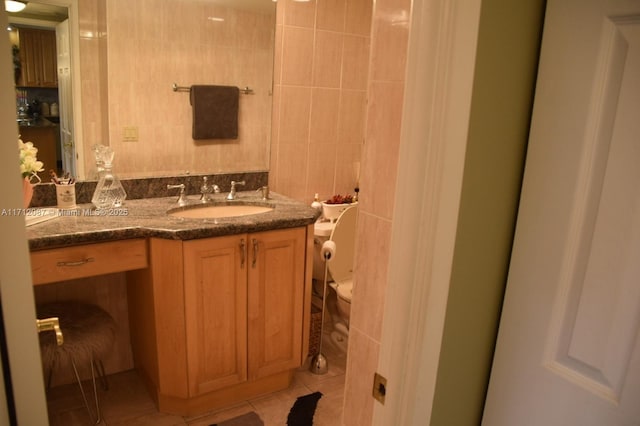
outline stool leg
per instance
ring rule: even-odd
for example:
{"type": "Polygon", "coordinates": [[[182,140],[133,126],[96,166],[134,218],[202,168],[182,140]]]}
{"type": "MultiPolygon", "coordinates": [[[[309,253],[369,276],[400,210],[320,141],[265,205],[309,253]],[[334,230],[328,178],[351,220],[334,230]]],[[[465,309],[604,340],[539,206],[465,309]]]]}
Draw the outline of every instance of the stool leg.
{"type": "MultiPolygon", "coordinates": [[[[90,419],[93,421],[93,413],[92,413],[83,387],[81,381],[75,362],[73,358],[71,356],[71,361],[72,365],[76,378],[77,382],[79,386],[82,397],[90,419]]],[[[99,414],[98,416],[98,420],[96,423],[96,425],[99,421],[99,414]]],[[[92,371],[93,373],[93,369],[92,367],[92,371]]]]}
{"type": "Polygon", "coordinates": [[[54,363],[52,362],[51,361],[50,366],[47,381],[47,389],[48,391],[51,387],[53,373],[54,367],[54,363]]]}
{"type": "Polygon", "coordinates": [[[98,373],[102,383],[103,390],[107,391],[109,388],[107,379],[106,374],[103,363],[101,359],[97,359],[97,363],[96,368],[98,371],[98,373]]]}
{"type": "Polygon", "coordinates": [[[96,381],[94,363],[93,354],[91,354],[90,363],[91,361],[91,368],[92,380],[94,396],[97,416],[95,424],[99,424],[101,421],[101,413],[99,403],[98,394],[97,392],[96,381]]]}

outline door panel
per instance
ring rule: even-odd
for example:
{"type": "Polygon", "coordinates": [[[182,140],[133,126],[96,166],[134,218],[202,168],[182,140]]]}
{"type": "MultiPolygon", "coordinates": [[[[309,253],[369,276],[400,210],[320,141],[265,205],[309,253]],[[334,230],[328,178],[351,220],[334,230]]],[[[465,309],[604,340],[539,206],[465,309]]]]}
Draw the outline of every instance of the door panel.
{"type": "Polygon", "coordinates": [[[249,307],[249,377],[253,379],[263,377],[298,367],[301,363],[302,316],[304,297],[304,278],[306,233],[303,227],[290,229],[251,234],[249,273],[248,303],[249,307]]]}
{"type": "Polygon", "coordinates": [[[636,137],[640,132],[636,115],[640,108],[640,92],[633,85],[638,83],[640,72],[640,16],[638,20],[606,19],[598,61],[598,69],[592,90],[594,97],[587,124],[584,153],[581,161],[577,187],[583,189],[577,194],[571,221],[572,229],[559,283],[559,301],[554,310],[549,346],[549,366],[570,378],[576,375],[586,388],[608,398],[614,403],[618,402],[637,334],[640,315],[640,286],[633,279],[639,277],[640,217],[638,209],[640,173],[637,161],[640,157],[640,145],[636,137]]]}
{"type": "Polygon", "coordinates": [[[229,236],[188,241],[184,243],[184,263],[185,311],[188,354],[189,387],[190,397],[244,382],[247,378],[247,344],[246,267],[243,260],[245,235],[229,236]]]}
{"type": "Polygon", "coordinates": [[[640,145],[640,3],[619,1],[550,0],[548,4],[528,155],[519,216],[498,341],[483,421],[483,425],[640,425],[640,345],[638,338],[640,317],[640,145]]]}

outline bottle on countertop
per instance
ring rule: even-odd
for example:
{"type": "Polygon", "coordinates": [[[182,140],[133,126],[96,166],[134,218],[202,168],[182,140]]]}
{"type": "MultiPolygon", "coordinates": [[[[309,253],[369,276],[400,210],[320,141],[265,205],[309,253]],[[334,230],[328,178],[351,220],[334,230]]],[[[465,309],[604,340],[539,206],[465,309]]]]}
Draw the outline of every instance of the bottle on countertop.
{"type": "Polygon", "coordinates": [[[318,193],[315,193],[314,200],[311,204],[311,207],[321,210],[322,209],[322,205],[319,200],[319,196],[318,193]]]}
{"type": "Polygon", "coordinates": [[[91,201],[95,205],[98,210],[121,207],[127,195],[118,177],[112,172],[112,168],[114,153],[110,147],[104,147],[96,152],[96,157],[100,157],[103,163],[98,182],[91,201]]]}

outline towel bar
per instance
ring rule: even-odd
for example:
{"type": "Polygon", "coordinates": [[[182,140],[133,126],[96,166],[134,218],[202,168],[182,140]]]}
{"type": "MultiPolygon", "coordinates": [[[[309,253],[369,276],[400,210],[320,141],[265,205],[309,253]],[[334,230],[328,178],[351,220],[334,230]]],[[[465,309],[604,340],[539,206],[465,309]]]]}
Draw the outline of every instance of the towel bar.
{"type": "MultiPolygon", "coordinates": [[[[172,86],[173,91],[176,92],[190,92],[191,88],[189,85],[189,87],[183,86],[178,86],[175,82],[172,86]]],[[[243,87],[245,88],[239,88],[240,93],[245,94],[254,94],[254,90],[247,86],[243,87]]]]}

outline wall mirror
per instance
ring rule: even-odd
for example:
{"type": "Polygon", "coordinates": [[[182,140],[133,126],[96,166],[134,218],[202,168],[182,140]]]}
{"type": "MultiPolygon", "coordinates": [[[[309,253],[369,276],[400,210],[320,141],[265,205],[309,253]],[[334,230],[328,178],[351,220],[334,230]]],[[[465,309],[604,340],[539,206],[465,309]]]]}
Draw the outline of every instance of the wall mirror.
{"type": "MultiPolygon", "coordinates": [[[[269,170],[276,2],[269,0],[173,0],[153,1],[105,0],[38,0],[28,2],[28,7],[38,4],[66,8],[69,18],[70,86],[72,94],[59,100],[61,110],[67,111],[72,133],[65,145],[74,147],[74,174],[80,179],[96,179],[93,147],[99,144],[110,145],[115,151],[114,171],[122,177],[145,177],[205,173],[225,173],[269,170]],[[241,94],[239,104],[239,134],[237,139],[195,141],[191,138],[192,115],[189,92],[173,91],[174,84],[184,87],[200,84],[225,85],[251,88],[253,94],[241,94]]],[[[8,14],[11,24],[21,19],[19,14],[8,14]]]]}

